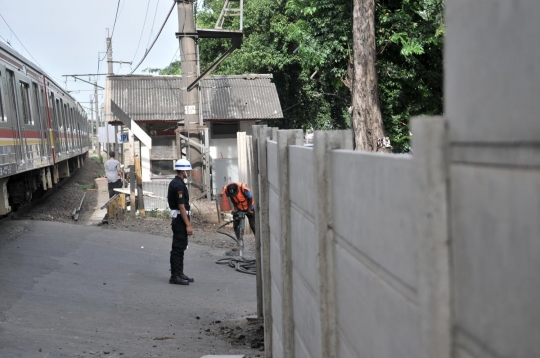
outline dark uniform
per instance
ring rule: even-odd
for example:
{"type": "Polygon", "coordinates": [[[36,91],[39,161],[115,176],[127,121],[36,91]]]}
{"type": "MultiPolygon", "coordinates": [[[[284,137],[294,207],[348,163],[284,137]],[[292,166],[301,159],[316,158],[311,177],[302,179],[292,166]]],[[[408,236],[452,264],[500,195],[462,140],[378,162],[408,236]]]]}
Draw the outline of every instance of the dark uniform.
{"type": "MultiPolygon", "coordinates": [[[[170,253],[171,276],[183,276],[184,262],[184,251],[186,250],[188,243],[188,238],[186,226],[182,218],[180,213],[178,213],[177,217],[172,219],[172,223],[171,223],[173,234],[172,249],[170,253]]],[[[188,189],[180,177],[176,176],[170,183],[168,189],[168,195],[167,197],[170,210],[179,210],[178,205],[183,203],[188,215],[188,219],[190,210],[188,189]]]]}

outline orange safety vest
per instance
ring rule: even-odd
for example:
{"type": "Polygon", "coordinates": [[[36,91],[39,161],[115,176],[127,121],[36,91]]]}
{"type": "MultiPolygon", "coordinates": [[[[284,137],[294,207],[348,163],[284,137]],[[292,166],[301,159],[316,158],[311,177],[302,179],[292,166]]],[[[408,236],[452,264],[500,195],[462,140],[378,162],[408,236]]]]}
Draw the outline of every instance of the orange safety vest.
{"type": "MultiPolygon", "coordinates": [[[[235,182],[239,189],[237,195],[229,198],[237,205],[239,211],[248,211],[248,199],[245,197],[244,192],[246,190],[250,191],[250,190],[245,183],[235,182]]],[[[227,185],[234,183],[232,182],[224,186],[221,193],[222,197],[221,210],[223,211],[227,211],[231,210],[228,199],[227,195],[227,185]]],[[[252,200],[252,207],[254,204],[254,198],[250,200],[252,200]]]]}

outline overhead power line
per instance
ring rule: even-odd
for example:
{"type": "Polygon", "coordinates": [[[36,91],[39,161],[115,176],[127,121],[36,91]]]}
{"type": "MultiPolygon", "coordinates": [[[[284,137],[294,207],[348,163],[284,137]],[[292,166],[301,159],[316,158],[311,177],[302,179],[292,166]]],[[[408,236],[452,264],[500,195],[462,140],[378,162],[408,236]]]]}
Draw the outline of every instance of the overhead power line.
{"type": "MultiPolygon", "coordinates": [[[[116,11],[115,18],[111,35],[111,40],[113,37],[117,20],[118,14],[119,9],[121,0],[118,0],[117,7],[116,11]]],[[[110,48],[110,42],[107,48],[106,52],[103,58],[99,60],[99,62],[103,61],[107,55],[108,52],[110,48]]]]}
{"type": "Polygon", "coordinates": [[[30,52],[24,45],[10,26],[3,16],[0,13],[0,16],[2,19],[6,24],[15,37],[19,42],[22,46],[37,64],[43,69],[43,67],[33,56],[30,52]]]}
{"type": "Polygon", "coordinates": [[[173,4],[168,14],[159,31],[156,37],[149,48],[146,50],[145,54],[141,60],[137,65],[133,71],[130,73],[132,74],[135,72],[145,59],[153,47],[159,37],[169,18],[176,5],[176,2],[173,2],[173,4]]]}
{"type": "Polygon", "coordinates": [[[152,25],[148,40],[147,45],[147,49],[150,42],[151,37],[152,37],[155,21],[158,10],[159,2],[159,0],[158,0],[156,6],[156,8],[152,25]]]}
{"type": "Polygon", "coordinates": [[[133,57],[132,62],[134,61],[139,49],[142,38],[144,32],[145,26],[147,19],[148,12],[150,3],[150,0],[148,0],[148,2],[145,17],[144,21],[143,26],[139,40],[136,51],[133,57]]]}

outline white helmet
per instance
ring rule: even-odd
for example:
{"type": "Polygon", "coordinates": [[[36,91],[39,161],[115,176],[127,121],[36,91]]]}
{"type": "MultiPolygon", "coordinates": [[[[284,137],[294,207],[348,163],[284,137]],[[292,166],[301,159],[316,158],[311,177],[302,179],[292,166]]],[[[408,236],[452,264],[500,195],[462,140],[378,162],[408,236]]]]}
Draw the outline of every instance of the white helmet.
{"type": "Polygon", "coordinates": [[[188,160],[184,159],[180,159],[175,162],[174,169],[178,171],[180,170],[183,171],[191,171],[192,169],[191,163],[188,160]]]}

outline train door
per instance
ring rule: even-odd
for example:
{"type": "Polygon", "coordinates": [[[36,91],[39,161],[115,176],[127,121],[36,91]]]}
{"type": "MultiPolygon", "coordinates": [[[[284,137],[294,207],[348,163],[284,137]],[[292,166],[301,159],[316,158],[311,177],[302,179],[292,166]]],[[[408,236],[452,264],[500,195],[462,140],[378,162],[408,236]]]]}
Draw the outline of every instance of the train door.
{"type": "Polygon", "coordinates": [[[49,108],[51,113],[52,133],[53,136],[52,141],[51,151],[54,156],[54,163],[58,158],[58,154],[60,149],[59,147],[57,119],[57,115],[56,100],[53,92],[49,92],[49,108]]]}
{"type": "Polygon", "coordinates": [[[0,177],[2,177],[15,173],[15,167],[16,161],[15,154],[13,151],[13,134],[8,121],[8,109],[9,101],[7,96],[7,92],[5,84],[6,74],[5,67],[0,65],[0,177]]]}
{"type": "Polygon", "coordinates": [[[62,100],[61,100],[57,98],[56,101],[56,111],[55,109],[56,117],[56,124],[57,128],[56,128],[58,139],[58,145],[56,148],[56,155],[60,157],[61,157],[64,151],[65,141],[64,143],[63,131],[64,129],[62,125],[62,100]]]}
{"type": "Polygon", "coordinates": [[[48,157],[47,138],[46,128],[45,121],[45,112],[43,106],[44,105],[41,100],[43,92],[36,83],[33,83],[33,97],[36,116],[36,126],[39,133],[40,142],[39,147],[40,153],[40,157],[44,160],[48,157]]]}
{"type": "Polygon", "coordinates": [[[27,168],[31,168],[35,167],[35,160],[38,155],[37,150],[37,145],[35,145],[35,140],[31,139],[36,132],[32,130],[34,126],[34,119],[31,104],[30,84],[22,80],[19,80],[20,98],[20,107],[21,113],[20,120],[20,124],[22,135],[21,141],[23,144],[23,150],[25,154],[25,160],[27,164],[27,168]]]}
{"type": "Polygon", "coordinates": [[[12,121],[12,130],[17,162],[17,171],[21,170],[26,168],[26,160],[25,162],[26,154],[24,148],[22,129],[21,122],[20,124],[19,108],[17,98],[17,88],[15,75],[13,71],[7,69],[8,93],[11,107],[12,121]]]}

